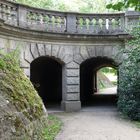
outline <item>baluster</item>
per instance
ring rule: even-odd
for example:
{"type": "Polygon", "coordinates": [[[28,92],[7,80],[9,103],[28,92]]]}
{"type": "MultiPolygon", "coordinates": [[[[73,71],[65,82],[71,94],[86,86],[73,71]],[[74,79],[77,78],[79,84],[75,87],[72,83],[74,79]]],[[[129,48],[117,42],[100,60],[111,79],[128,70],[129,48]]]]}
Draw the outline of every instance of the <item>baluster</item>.
{"type": "Polygon", "coordinates": [[[109,18],[108,21],[108,25],[109,27],[108,28],[109,32],[112,32],[113,28],[112,22],[112,18],[109,18]]]}
{"type": "Polygon", "coordinates": [[[11,19],[11,7],[9,6],[7,6],[7,14],[6,12],[7,16],[7,20],[10,21],[11,19]]]}
{"type": "Polygon", "coordinates": [[[48,32],[49,25],[50,16],[49,18],[49,16],[44,14],[44,20],[45,28],[48,32]]]}
{"type": "Polygon", "coordinates": [[[102,30],[103,23],[102,25],[103,21],[101,17],[99,19],[99,25],[98,32],[101,32],[102,30]]]}
{"type": "Polygon", "coordinates": [[[49,15],[48,26],[48,31],[52,31],[53,29],[53,16],[51,15],[49,15]]]}
{"type": "Polygon", "coordinates": [[[120,28],[120,18],[119,17],[115,19],[115,30],[118,30],[119,32],[120,28]]]}
{"type": "Polygon", "coordinates": [[[35,25],[36,23],[36,13],[31,13],[33,14],[31,20],[32,18],[32,25],[35,25]]]}
{"type": "Polygon", "coordinates": [[[15,25],[16,27],[17,23],[17,9],[13,7],[11,9],[11,20],[14,26],[15,25]]]}
{"type": "Polygon", "coordinates": [[[34,14],[32,11],[31,20],[31,24],[35,24],[36,18],[35,12],[34,14]]]}
{"type": "Polygon", "coordinates": [[[45,20],[45,15],[46,14],[42,13],[42,24],[46,25],[45,24],[46,21],[45,20]]]}
{"type": "Polygon", "coordinates": [[[39,13],[35,13],[36,15],[36,25],[39,25],[40,23],[40,14],[39,13]]]}
{"type": "Polygon", "coordinates": [[[27,25],[31,25],[31,14],[32,16],[31,12],[27,12],[27,25]]]}
{"type": "Polygon", "coordinates": [[[30,10],[27,14],[27,21],[30,26],[32,24],[33,14],[30,10]]]}
{"type": "Polygon", "coordinates": [[[116,25],[115,21],[116,23],[115,18],[114,16],[112,19],[112,27],[113,33],[115,29],[115,23],[116,25]]]}
{"type": "Polygon", "coordinates": [[[61,27],[61,32],[65,32],[66,28],[65,22],[65,18],[64,17],[60,17],[61,19],[61,23],[60,21],[61,27]]]}
{"type": "Polygon", "coordinates": [[[38,22],[38,26],[39,30],[45,30],[45,26],[43,18],[43,14],[41,13],[38,14],[39,21],[38,22]]]}
{"type": "Polygon", "coordinates": [[[82,21],[82,27],[81,31],[82,33],[86,33],[87,31],[87,20],[86,22],[87,18],[85,17],[82,18],[83,23],[82,21]]]}
{"type": "Polygon", "coordinates": [[[77,17],[77,21],[76,24],[77,26],[76,27],[78,33],[80,30],[80,17],[77,17]]]}
{"type": "Polygon", "coordinates": [[[102,30],[104,33],[107,29],[106,28],[106,18],[102,18],[102,30]]]}
{"type": "Polygon", "coordinates": [[[99,22],[99,18],[97,17],[94,19],[96,20],[95,27],[95,32],[98,33],[100,28],[99,22]]]}
{"type": "Polygon", "coordinates": [[[89,33],[93,33],[94,29],[93,22],[93,18],[89,17],[89,33]]]}
{"type": "Polygon", "coordinates": [[[44,15],[44,20],[45,24],[47,24],[48,26],[49,22],[49,16],[48,15],[44,15]]]}
{"type": "Polygon", "coordinates": [[[56,31],[57,32],[58,30],[58,33],[61,27],[60,26],[59,16],[55,16],[54,18],[55,20],[54,27],[54,31],[56,31]]]}
{"type": "Polygon", "coordinates": [[[42,17],[43,25],[44,30],[49,30],[47,29],[48,23],[48,18],[49,20],[48,15],[45,15],[45,13],[42,13],[42,17]]]}
{"type": "Polygon", "coordinates": [[[6,21],[6,14],[5,13],[6,5],[2,4],[2,19],[6,21]]]}
{"type": "Polygon", "coordinates": [[[39,14],[40,24],[41,24],[45,23],[43,21],[43,14],[41,14],[43,13],[39,14]]]}

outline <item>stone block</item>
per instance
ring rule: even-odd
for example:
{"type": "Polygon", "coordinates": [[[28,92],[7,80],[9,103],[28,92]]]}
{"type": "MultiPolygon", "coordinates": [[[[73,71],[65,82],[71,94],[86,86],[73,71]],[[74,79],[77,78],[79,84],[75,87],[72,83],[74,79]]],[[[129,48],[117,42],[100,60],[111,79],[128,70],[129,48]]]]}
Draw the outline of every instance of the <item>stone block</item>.
{"type": "Polygon", "coordinates": [[[100,56],[99,57],[101,56],[102,58],[103,54],[104,46],[96,46],[96,52],[95,50],[96,57],[100,56]]]}
{"type": "Polygon", "coordinates": [[[73,55],[72,54],[68,54],[64,56],[62,60],[66,63],[66,64],[71,62],[72,60],[73,62],[73,55]]]}
{"type": "Polygon", "coordinates": [[[31,50],[31,52],[34,58],[34,59],[39,57],[39,51],[36,43],[32,43],[30,44],[31,50]]]}
{"type": "Polygon", "coordinates": [[[90,57],[95,57],[96,53],[95,55],[95,47],[93,46],[87,46],[87,49],[89,53],[90,57]]]}
{"type": "Polygon", "coordinates": [[[30,46],[31,45],[27,44],[25,50],[25,51],[23,55],[24,55],[24,59],[29,63],[31,63],[34,59],[32,53],[31,55],[30,46]]]}
{"type": "Polygon", "coordinates": [[[57,57],[58,55],[59,49],[60,51],[60,46],[58,45],[52,45],[52,56],[57,57]]]}
{"type": "Polygon", "coordinates": [[[80,93],[75,93],[77,94],[68,94],[66,95],[66,99],[69,101],[76,101],[80,99],[79,94],[80,93]]]}
{"type": "Polygon", "coordinates": [[[85,46],[81,46],[81,48],[80,52],[82,56],[84,59],[88,59],[89,57],[89,55],[86,47],[85,46]]]}
{"type": "Polygon", "coordinates": [[[61,104],[62,109],[66,111],[67,112],[71,112],[80,111],[81,109],[81,102],[79,101],[62,101],[61,104]]]}
{"type": "Polygon", "coordinates": [[[66,70],[67,72],[67,76],[70,77],[75,77],[79,76],[79,69],[68,69],[66,70]]]}
{"type": "Polygon", "coordinates": [[[72,85],[76,84],[79,84],[79,77],[67,77],[67,84],[74,84],[72,85]]]}
{"type": "Polygon", "coordinates": [[[64,59],[62,58],[66,55],[67,51],[67,48],[65,46],[61,46],[58,54],[58,58],[64,59]]]}
{"type": "Polygon", "coordinates": [[[67,93],[79,93],[79,85],[67,85],[67,93]]]}
{"type": "Polygon", "coordinates": [[[37,44],[38,50],[39,52],[39,56],[45,56],[45,48],[44,44],[37,44]]]}
{"type": "Polygon", "coordinates": [[[103,56],[109,57],[109,59],[112,55],[112,46],[104,46],[103,52],[103,56]]]}
{"type": "Polygon", "coordinates": [[[47,56],[51,56],[52,47],[51,44],[45,44],[45,52],[47,56]]]}
{"type": "Polygon", "coordinates": [[[76,54],[75,56],[74,54],[74,61],[78,63],[79,64],[80,64],[84,61],[81,55],[80,54],[76,54]]]}
{"type": "Polygon", "coordinates": [[[79,68],[79,64],[78,64],[74,62],[71,62],[67,64],[66,67],[69,68],[74,68],[78,69],[79,68]]]}

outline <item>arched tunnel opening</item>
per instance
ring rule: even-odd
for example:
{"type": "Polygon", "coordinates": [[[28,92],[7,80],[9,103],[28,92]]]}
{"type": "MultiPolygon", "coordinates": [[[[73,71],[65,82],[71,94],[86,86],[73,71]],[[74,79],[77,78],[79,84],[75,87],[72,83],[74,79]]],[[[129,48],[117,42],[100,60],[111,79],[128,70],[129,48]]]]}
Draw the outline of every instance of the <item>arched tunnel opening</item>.
{"type": "Polygon", "coordinates": [[[62,98],[62,64],[57,61],[51,58],[47,57],[40,57],[36,59],[31,63],[31,70],[30,68],[31,73],[30,78],[31,81],[38,93],[40,97],[41,97],[44,104],[48,109],[48,106],[57,105],[57,106],[60,105],[62,98]]]}
{"type": "Polygon", "coordinates": [[[85,61],[80,65],[80,99],[83,106],[92,105],[117,105],[117,88],[113,89],[115,91],[112,95],[112,88],[110,93],[110,90],[106,90],[107,93],[101,92],[100,93],[99,82],[99,71],[103,68],[108,68],[108,67],[113,69],[117,71],[116,72],[118,75],[117,68],[117,64],[111,59],[104,57],[95,57],[97,58],[92,58],[85,61]]]}

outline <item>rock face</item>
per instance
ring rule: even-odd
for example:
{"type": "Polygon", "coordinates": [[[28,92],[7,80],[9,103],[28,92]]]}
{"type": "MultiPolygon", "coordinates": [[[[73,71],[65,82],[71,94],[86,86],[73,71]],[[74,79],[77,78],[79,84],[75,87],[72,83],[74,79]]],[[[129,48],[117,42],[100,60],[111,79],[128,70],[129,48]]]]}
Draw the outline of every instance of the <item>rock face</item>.
{"type": "Polygon", "coordinates": [[[42,132],[45,127],[47,123],[47,113],[40,98],[32,85],[30,81],[25,75],[19,67],[16,58],[15,58],[10,54],[11,55],[2,56],[0,59],[0,139],[3,140],[31,140],[33,139],[38,140],[42,140],[43,133],[42,132]]]}

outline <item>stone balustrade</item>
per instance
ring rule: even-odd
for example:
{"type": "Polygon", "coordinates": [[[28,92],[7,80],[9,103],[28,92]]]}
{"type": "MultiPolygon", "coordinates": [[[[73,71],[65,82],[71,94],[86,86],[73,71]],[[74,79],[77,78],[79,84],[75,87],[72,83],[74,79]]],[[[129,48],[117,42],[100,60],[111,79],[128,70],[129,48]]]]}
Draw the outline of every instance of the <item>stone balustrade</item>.
{"type": "Polygon", "coordinates": [[[50,11],[44,9],[40,9],[27,6],[19,4],[5,0],[1,0],[0,3],[0,19],[1,19],[7,24],[18,27],[32,30],[48,32],[56,33],[71,34],[95,35],[111,35],[124,34],[125,32],[125,28],[129,28],[133,25],[139,22],[140,12],[134,12],[130,11],[125,13],[102,14],[85,14],[68,12],[50,11]]]}

